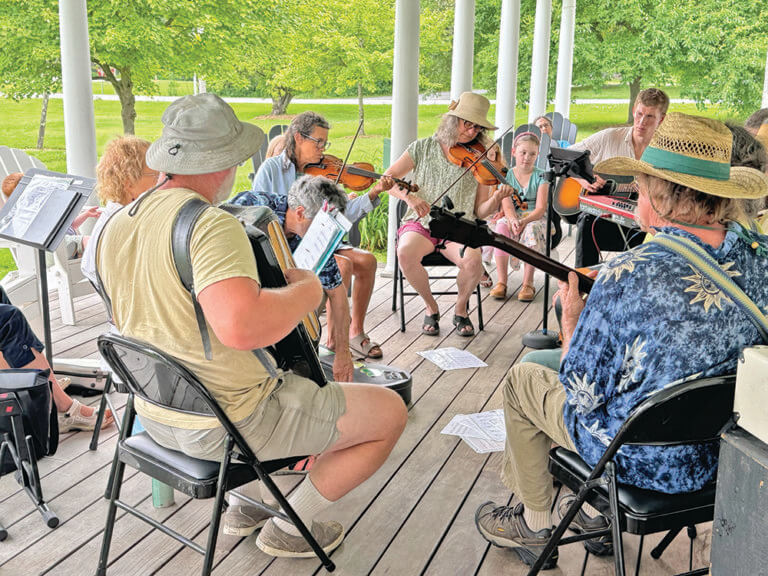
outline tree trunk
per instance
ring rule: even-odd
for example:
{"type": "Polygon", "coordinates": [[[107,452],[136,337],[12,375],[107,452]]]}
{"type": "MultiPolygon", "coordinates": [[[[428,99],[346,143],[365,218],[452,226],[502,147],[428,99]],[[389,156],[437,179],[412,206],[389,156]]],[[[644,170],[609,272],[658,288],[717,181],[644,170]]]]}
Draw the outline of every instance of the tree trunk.
{"type": "Polygon", "coordinates": [[[277,94],[272,96],[272,108],[271,115],[275,116],[285,114],[288,106],[293,97],[293,94],[289,88],[283,88],[281,87],[277,89],[277,94]]]}
{"type": "Polygon", "coordinates": [[[46,90],[43,95],[39,128],[37,144],[37,149],[42,149],[44,146],[44,141],[47,119],[47,113],[49,98],[49,94],[46,90]]]}
{"type": "Polygon", "coordinates": [[[633,121],[633,111],[634,103],[638,94],[640,91],[640,86],[641,78],[636,76],[633,81],[629,83],[630,93],[630,99],[629,103],[628,112],[627,122],[631,124],[633,121]]]}
{"type": "Polygon", "coordinates": [[[124,135],[135,135],[135,126],[134,124],[136,116],[135,103],[135,97],[133,93],[133,85],[131,75],[130,67],[119,69],[120,79],[115,76],[110,65],[95,61],[96,64],[103,70],[104,76],[112,85],[121,103],[121,116],[124,135]]]}
{"type": "Polygon", "coordinates": [[[357,86],[358,90],[358,103],[359,117],[359,121],[361,125],[360,131],[360,135],[365,135],[364,122],[364,114],[363,93],[362,84],[358,82],[357,86]]]}

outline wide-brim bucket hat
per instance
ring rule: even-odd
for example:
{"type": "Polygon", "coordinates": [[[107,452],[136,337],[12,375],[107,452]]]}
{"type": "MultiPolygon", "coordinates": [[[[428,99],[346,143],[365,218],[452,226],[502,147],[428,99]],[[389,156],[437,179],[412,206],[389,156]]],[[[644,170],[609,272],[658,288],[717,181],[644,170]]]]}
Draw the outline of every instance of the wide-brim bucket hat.
{"type": "Polygon", "coordinates": [[[258,126],[239,121],[230,105],[213,93],[203,93],[179,98],[169,105],[162,115],[163,130],[160,138],[151,144],[146,154],[146,161],[149,168],[168,174],[188,175],[212,173],[227,169],[244,162],[259,150],[264,140],[264,133],[258,126]]]}
{"type": "Polygon", "coordinates": [[[605,174],[626,175],[645,174],[682,185],[704,193],[725,198],[756,199],[768,195],[768,175],[752,168],[731,166],[732,134],[725,124],[716,120],[679,113],[668,113],[658,128],[640,160],[624,157],[615,157],[599,163],[595,166],[595,171],[605,174]]]}
{"type": "Polygon", "coordinates": [[[448,115],[452,115],[491,130],[498,129],[487,118],[490,107],[490,101],[482,95],[471,92],[463,92],[458,101],[452,101],[449,108],[448,115]]]}

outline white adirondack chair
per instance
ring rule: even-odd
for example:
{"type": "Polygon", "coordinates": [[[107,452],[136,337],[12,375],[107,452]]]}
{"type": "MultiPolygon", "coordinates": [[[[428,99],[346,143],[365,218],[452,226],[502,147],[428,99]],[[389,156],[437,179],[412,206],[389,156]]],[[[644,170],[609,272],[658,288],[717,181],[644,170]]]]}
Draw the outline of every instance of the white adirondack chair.
{"type": "MultiPolygon", "coordinates": [[[[37,251],[32,248],[0,239],[0,247],[10,248],[17,266],[17,271],[10,273],[1,281],[12,302],[21,309],[37,334],[42,334],[42,315],[38,281],[39,267],[37,251]]],[[[75,325],[74,299],[94,292],[92,286],[82,274],[80,267],[80,259],[68,260],[63,242],[53,255],[53,265],[48,270],[49,285],[57,287],[63,323],[69,325],[75,325]]],[[[0,180],[12,172],[24,172],[32,167],[45,168],[41,161],[21,150],[0,146],[0,180]]]]}

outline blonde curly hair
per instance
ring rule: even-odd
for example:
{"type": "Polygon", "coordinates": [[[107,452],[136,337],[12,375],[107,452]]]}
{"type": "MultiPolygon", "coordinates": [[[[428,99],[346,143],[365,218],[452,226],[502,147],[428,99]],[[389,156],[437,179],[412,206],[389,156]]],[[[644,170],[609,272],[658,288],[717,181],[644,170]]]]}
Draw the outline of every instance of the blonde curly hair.
{"type": "Polygon", "coordinates": [[[98,196],[103,204],[111,201],[126,205],[132,201],[127,189],[141,178],[146,165],[145,160],[146,152],[150,145],[149,141],[133,136],[123,136],[111,140],[107,145],[97,167],[97,174],[98,196]]]}

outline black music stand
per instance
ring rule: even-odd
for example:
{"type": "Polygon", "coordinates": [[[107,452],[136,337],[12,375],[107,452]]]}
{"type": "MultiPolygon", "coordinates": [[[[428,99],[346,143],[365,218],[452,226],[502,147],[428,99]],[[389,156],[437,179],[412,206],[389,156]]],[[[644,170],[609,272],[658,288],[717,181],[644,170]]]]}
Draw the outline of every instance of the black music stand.
{"type": "MultiPolygon", "coordinates": [[[[545,174],[544,178],[549,182],[547,200],[546,246],[545,251],[546,256],[550,257],[551,249],[553,192],[560,179],[568,175],[594,182],[595,178],[589,158],[590,150],[579,152],[558,148],[551,148],[548,156],[550,168],[545,174]]],[[[543,308],[542,329],[528,332],[523,336],[522,341],[525,346],[535,349],[554,349],[560,346],[558,332],[547,328],[548,323],[549,297],[549,275],[545,273],[545,279],[543,293],[543,308]]]]}
{"type": "Polygon", "coordinates": [[[46,258],[46,251],[53,252],[64,238],[70,225],[87,201],[96,184],[96,180],[73,175],[58,173],[33,167],[25,173],[9,199],[0,211],[0,237],[35,248],[38,252],[40,293],[44,334],[45,354],[49,364],[53,366],[46,258]]]}

